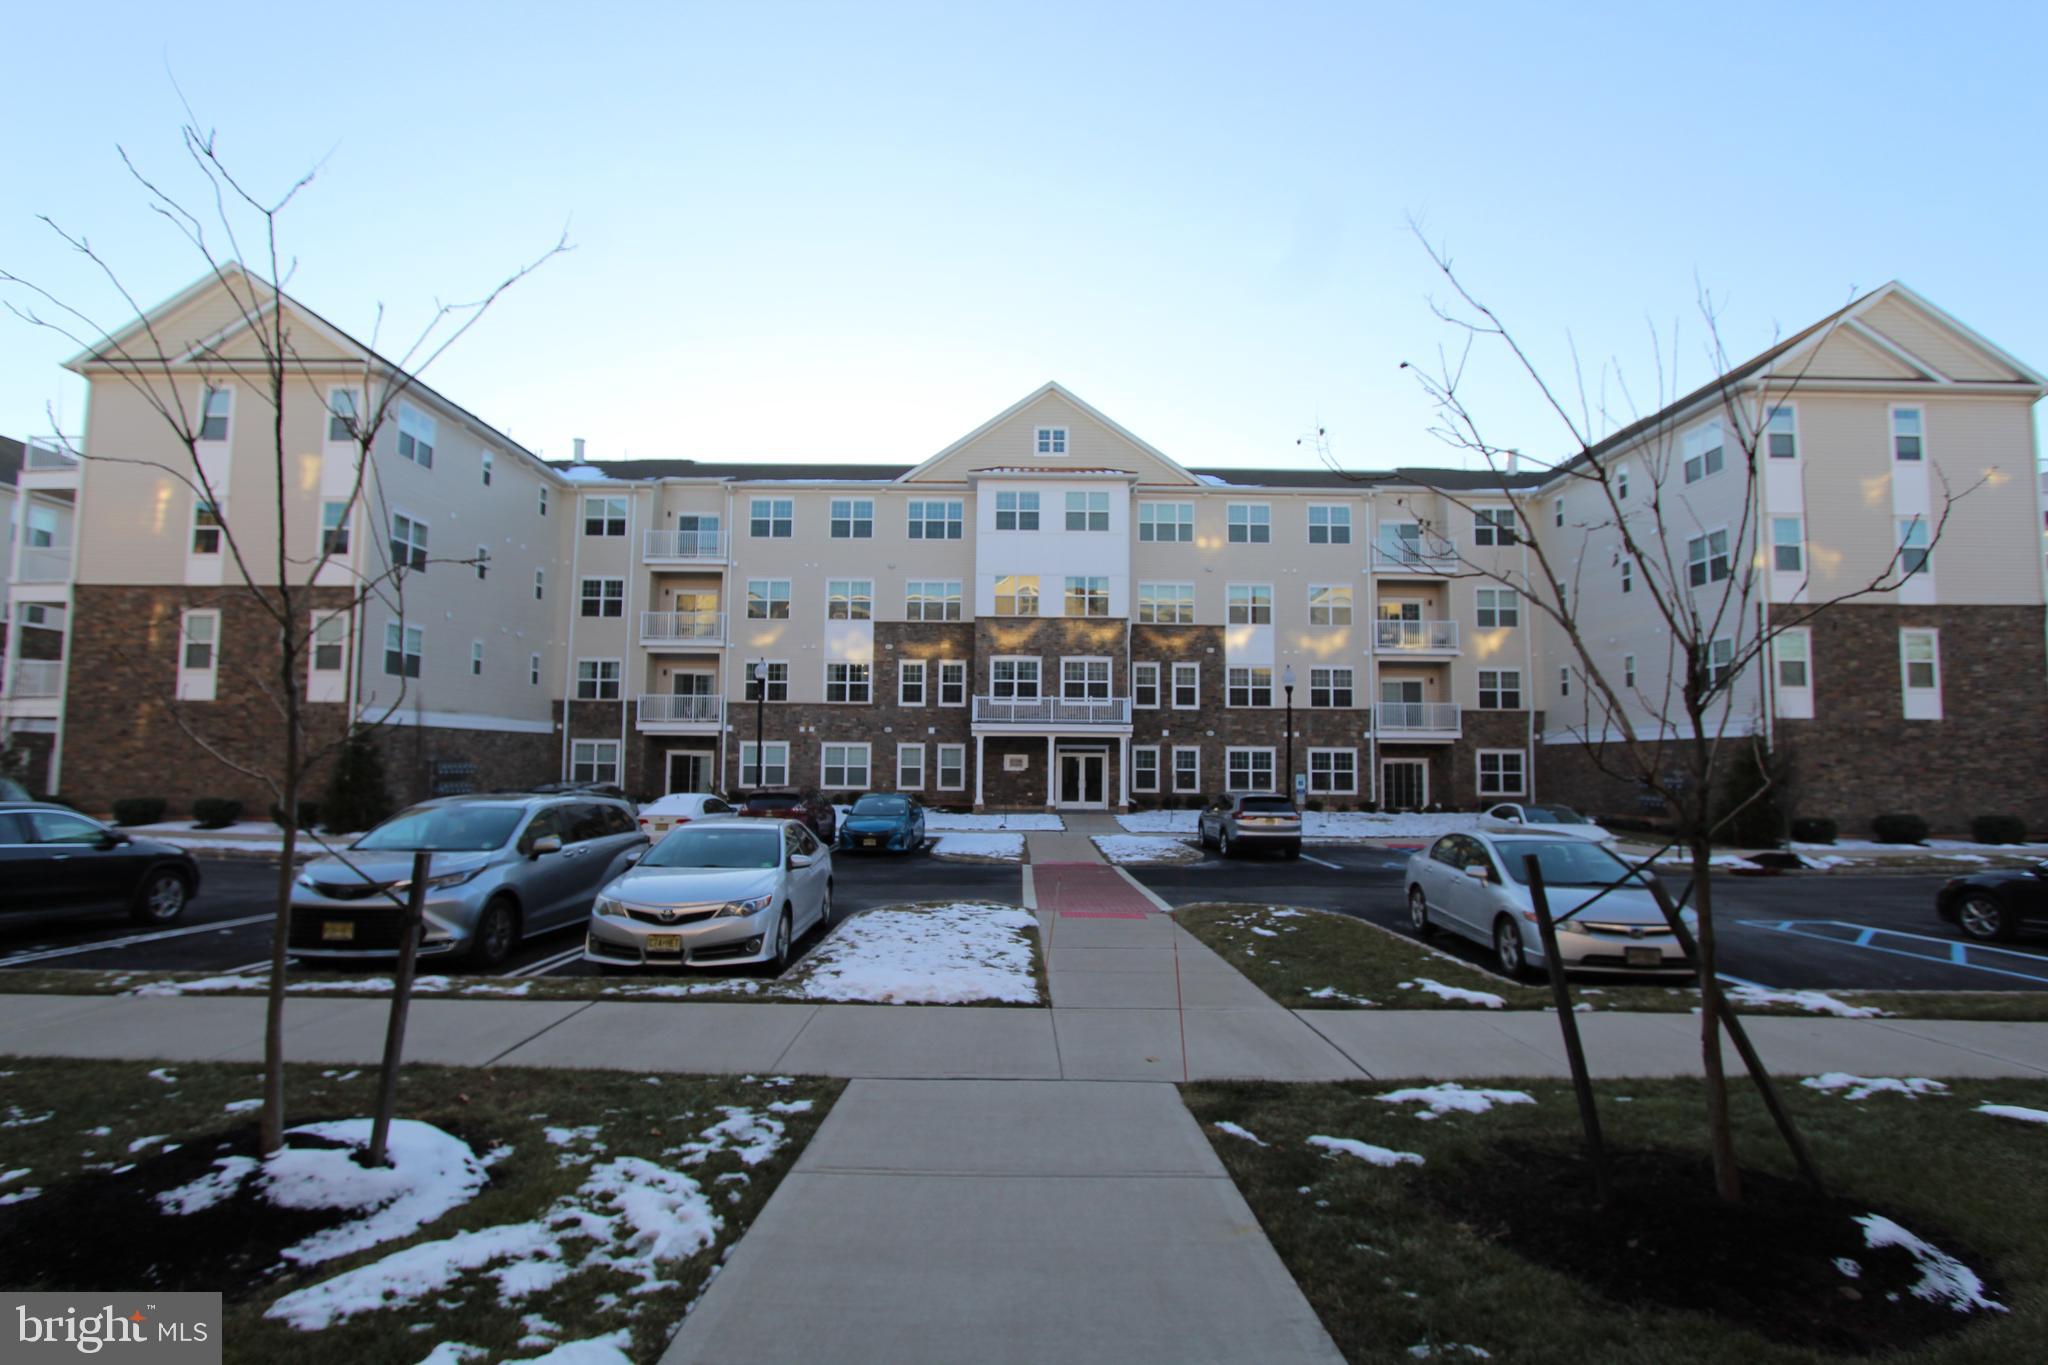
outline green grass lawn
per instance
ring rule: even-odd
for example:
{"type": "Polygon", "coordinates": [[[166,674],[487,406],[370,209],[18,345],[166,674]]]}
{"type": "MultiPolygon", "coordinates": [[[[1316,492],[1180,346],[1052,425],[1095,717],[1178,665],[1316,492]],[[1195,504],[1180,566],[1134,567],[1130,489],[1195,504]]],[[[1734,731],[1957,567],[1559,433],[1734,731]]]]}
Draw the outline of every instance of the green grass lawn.
{"type": "MultiPolygon", "coordinates": [[[[1487,1210],[1443,1192],[1480,1189],[1501,1176],[1500,1151],[1521,1147],[1521,1163],[1504,1165],[1512,1180],[1534,1172],[1530,1148],[1569,1162],[1579,1140],[1572,1095],[1566,1083],[1471,1082],[1526,1091],[1536,1102],[1419,1121],[1417,1105],[1381,1102],[1395,1082],[1307,1085],[1212,1083],[1184,1086],[1184,1097],[1279,1253],[1349,1361],[1407,1362],[1413,1347],[1430,1346],[1442,1359],[1478,1359],[1448,1346],[1477,1346],[1499,1361],[1773,1365],[1849,1358],[1764,1337],[1714,1314],[1610,1297],[1513,1246],[1487,1210]],[[1424,1163],[1384,1167],[1310,1146],[1311,1135],[1339,1136],[1421,1156],[1424,1163]],[[1265,1146],[1216,1126],[1237,1124],[1265,1146]]],[[[1975,1113],[1980,1101],[2048,1108],[2048,1081],[1953,1082],[1949,1093],[1914,1099],[1884,1094],[1854,1102],[1789,1084],[1788,1099],[1832,1188],[1852,1210],[1883,1213],[1978,1270],[2010,1313],[1971,1313],[1963,1330],[1882,1358],[1931,1364],[2043,1360],[2048,1334],[2048,1188],[2048,1128],[1975,1113]]],[[[1693,1082],[1633,1080],[1598,1083],[1602,1120],[1611,1149],[1673,1151],[1698,1157],[1701,1172],[1686,1190],[1705,1189],[1700,1090],[1693,1082]]],[[[1741,1157],[1754,1176],[1751,1199],[1769,1199],[1761,1172],[1789,1178],[1793,1168],[1753,1092],[1739,1088],[1733,1102],[1741,1157]]],[[[1827,1299],[1854,1285],[1823,1257],[1812,1268],[1827,1299]]],[[[1733,1257],[1754,1256],[1755,1248],[1735,1245],[1733,1257]]],[[[1868,1311],[1887,1313],[1872,1293],[1868,1311]]]]}
{"type": "MultiPolygon", "coordinates": [[[[0,1059],[0,1173],[26,1169],[0,1186],[0,1195],[35,1188],[40,1194],[0,1208],[1,1282],[30,1290],[104,1272],[107,1287],[138,1288],[148,1264],[175,1266],[162,1288],[219,1289],[227,1295],[225,1345],[229,1361],[372,1362],[421,1360],[442,1340],[483,1346],[491,1359],[539,1355],[554,1344],[626,1332],[624,1349],[635,1360],[654,1361],[724,1256],[750,1224],[838,1096],[842,1082],[810,1078],[701,1078],[590,1071],[408,1067],[401,1081],[397,1113],[455,1133],[479,1153],[502,1148],[481,1191],[414,1234],[317,1265],[287,1270],[270,1242],[251,1255],[231,1256],[235,1229],[154,1212],[147,1184],[163,1163],[195,1160],[202,1171],[221,1142],[248,1130],[256,1116],[225,1107],[260,1094],[258,1069],[250,1065],[0,1059]],[[559,1231],[569,1273],[526,1298],[503,1295],[484,1264],[456,1276],[448,1285],[310,1331],[264,1316],[281,1296],[422,1243],[535,1220],[559,1231]],[[573,1231],[578,1216],[619,1212],[606,1196],[577,1193],[608,1165],[637,1159],[695,1181],[718,1225],[712,1245],[655,1264],[667,1289],[635,1293],[643,1279],[599,1262],[606,1249],[573,1231]],[[746,1150],[747,1136],[716,1130],[735,1108],[781,1128],[772,1151],[746,1150]]],[[[368,1115],[373,1101],[376,1069],[292,1067],[289,1092],[291,1123],[368,1115]]]]}
{"type": "MultiPolygon", "coordinates": [[[[1231,903],[1204,903],[1179,907],[1175,920],[1286,1007],[1301,1009],[1544,1009],[1554,1003],[1547,981],[1520,985],[1434,950],[1407,936],[1357,919],[1318,910],[1231,903]],[[1500,1006],[1434,994],[1423,982],[1499,997],[1500,1006]]],[[[2035,1021],[2048,1020],[2048,992],[1830,992],[1837,1000],[1903,1017],[2035,1021]]],[[[1598,1010],[1686,1012],[1698,1005],[1698,993],[1691,985],[1617,984],[1583,977],[1570,979],[1574,1000],[1598,1010]]],[[[1742,1004],[1742,1013],[1805,1014],[1797,1006],[1742,1004]]]]}

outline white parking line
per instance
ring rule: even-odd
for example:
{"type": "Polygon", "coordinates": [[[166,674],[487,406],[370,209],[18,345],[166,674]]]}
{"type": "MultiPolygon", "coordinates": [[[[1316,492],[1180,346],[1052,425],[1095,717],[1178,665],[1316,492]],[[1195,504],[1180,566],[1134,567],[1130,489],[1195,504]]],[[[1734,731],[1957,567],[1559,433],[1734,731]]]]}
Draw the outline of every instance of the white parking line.
{"type": "Polygon", "coordinates": [[[585,951],[581,944],[573,948],[561,951],[555,954],[514,970],[507,974],[513,977],[531,977],[540,976],[580,958],[585,951]]]}
{"type": "Polygon", "coordinates": [[[180,928],[126,936],[66,947],[22,953],[0,958],[0,967],[21,965],[58,958],[110,950],[133,945],[272,922],[274,915],[264,914],[234,920],[213,922],[180,928]]]}
{"type": "Polygon", "coordinates": [[[1331,862],[1303,853],[1300,860],[1312,863],[1334,870],[1341,871],[1345,870],[1341,865],[1331,862]]]}

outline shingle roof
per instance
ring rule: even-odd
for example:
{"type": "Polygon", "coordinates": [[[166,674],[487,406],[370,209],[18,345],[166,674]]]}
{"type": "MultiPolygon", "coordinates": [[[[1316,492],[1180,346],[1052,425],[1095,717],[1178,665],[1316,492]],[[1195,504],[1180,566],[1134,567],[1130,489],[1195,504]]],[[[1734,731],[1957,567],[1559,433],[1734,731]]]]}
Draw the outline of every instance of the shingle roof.
{"type": "MultiPolygon", "coordinates": [[[[742,482],[814,481],[825,482],[891,482],[905,475],[913,465],[821,464],[786,462],[708,462],[685,459],[636,459],[632,460],[586,460],[580,463],[602,470],[607,476],[624,480],[646,480],[666,478],[724,479],[742,482]]],[[[1402,467],[1393,470],[1350,473],[1323,468],[1268,469],[1262,468],[1194,469],[1189,472],[1212,486],[1354,490],[1380,486],[1422,486],[1458,490],[1481,490],[1499,487],[1501,479],[1491,471],[1402,467]]],[[[1546,476],[1538,472],[1509,476],[1508,486],[1517,489],[1536,487],[1546,476]]],[[[576,461],[549,462],[557,469],[567,469],[576,461]]]]}

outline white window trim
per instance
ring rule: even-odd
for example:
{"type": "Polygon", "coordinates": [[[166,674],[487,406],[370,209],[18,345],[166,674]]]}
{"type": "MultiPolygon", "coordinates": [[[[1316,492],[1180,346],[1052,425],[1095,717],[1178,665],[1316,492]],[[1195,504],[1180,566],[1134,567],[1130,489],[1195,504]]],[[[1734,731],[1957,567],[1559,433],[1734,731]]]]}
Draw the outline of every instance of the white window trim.
{"type": "MultiPolygon", "coordinates": [[[[410,533],[406,542],[408,552],[404,566],[408,572],[423,573],[427,571],[427,566],[414,568],[411,564],[413,550],[423,550],[422,559],[430,561],[432,553],[432,524],[403,507],[394,505],[388,509],[387,515],[383,551],[392,568],[402,567],[391,556],[392,542],[396,540],[396,521],[402,518],[416,531],[423,526],[427,532],[427,543],[424,547],[416,545],[410,533]]],[[[332,499],[325,501],[341,501],[332,499]]]]}
{"type": "Polygon", "coordinates": [[[744,620],[787,620],[793,617],[795,599],[792,580],[787,578],[749,578],[744,580],[741,593],[743,600],[742,611],[744,620]],[[751,612],[755,584],[763,586],[763,602],[769,614],[757,617],[751,612]],[[772,614],[772,606],[776,600],[782,601],[788,610],[784,616],[778,617],[772,614]],[[779,585],[783,590],[783,595],[779,600],[773,596],[773,589],[779,585]]]}
{"type": "Polygon", "coordinates": [[[1276,746],[1226,746],[1224,756],[1225,761],[1224,784],[1223,790],[1227,794],[1269,792],[1279,792],[1279,756],[1276,746]],[[1238,754],[1256,755],[1263,754],[1269,759],[1267,765],[1273,776],[1273,785],[1265,787],[1232,787],[1232,766],[1231,759],[1238,754]]]}
{"type": "Polygon", "coordinates": [[[1199,663],[1175,661],[1169,673],[1169,689],[1167,696],[1170,703],[1169,709],[1180,710],[1199,710],[1201,705],[1201,668],[1199,663]],[[1192,669],[1194,681],[1194,700],[1184,706],[1178,699],[1178,680],[1180,669],[1192,669]]]}
{"type": "Polygon", "coordinates": [[[1479,795],[1488,798],[1526,795],[1528,783],[1528,751],[1524,749],[1480,749],[1475,752],[1475,783],[1479,795]],[[1504,786],[1492,792],[1486,789],[1483,761],[1487,756],[1501,756],[1512,755],[1518,759],[1518,774],[1515,785],[1511,788],[1504,786]]]}
{"type": "Polygon", "coordinates": [[[1728,527],[1724,524],[1719,526],[1703,527],[1698,536],[1687,537],[1687,551],[1686,570],[1688,587],[1694,590],[1714,588],[1716,584],[1732,581],[1734,574],[1734,548],[1728,527]],[[1722,556],[1728,560],[1729,573],[1718,580],[1712,575],[1711,568],[1715,556],[1712,546],[1712,538],[1718,533],[1728,545],[1722,556]],[[1702,544],[1706,551],[1703,563],[1707,570],[1706,580],[1699,584],[1692,584],[1690,575],[1692,566],[1691,545],[1696,542],[1702,544]]]}
{"type": "Polygon", "coordinates": [[[623,658],[600,656],[579,656],[575,661],[571,687],[571,700],[608,704],[625,699],[623,658]],[[578,695],[581,684],[582,667],[585,663],[598,665],[594,679],[598,695],[587,698],[578,695]],[[619,694],[615,697],[606,697],[601,694],[605,679],[604,664],[611,664],[614,669],[613,681],[617,684],[619,694]]]}
{"type": "Polygon", "coordinates": [[[900,659],[898,663],[898,706],[922,708],[930,703],[931,672],[927,661],[922,659],[900,659]],[[920,683],[918,691],[921,699],[914,702],[906,699],[908,676],[913,669],[916,673],[920,683]]]}
{"type": "Polygon", "coordinates": [[[595,620],[614,619],[624,619],[625,585],[627,580],[622,577],[616,578],[604,575],[584,576],[578,580],[576,613],[578,617],[595,620]],[[606,602],[613,600],[612,595],[604,592],[602,585],[599,594],[593,599],[587,599],[583,590],[584,585],[595,582],[601,585],[614,583],[619,584],[620,588],[617,598],[621,605],[617,617],[604,612],[603,607],[606,602]],[[597,613],[586,615],[583,611],[584,600],[594,600],[599,606],[597,613]]]}
{"type": "Polygon", "coordinates": [[[990,657],[988,679],[989,690],[987,695],[992,699],[998,699],[994,675],[996,665],[1003,663],[1027,663],[1033,666],[1035,691],[1031,697],[1025,698],[1014,693],[1004,700],[1038,700],[1046,698],[1043,658],[1039,656],[998,655],[990,657]]]}
{"type": "Polygon", "coordinates": [[[895,790],[900,791],[922,791],[926,789],[926,746],[922,741],[897,744],[895,790]],[[914,784],[905,780],[905,758],[913,753],[916,757],[917,780],[914,784]]]}
{"type": "Polygon", "coordinates": [[[971,673],[965,660],[943,659],[937,661],[936,680],[933,684],[933,697],[935,706],[955,709],[966,707],[971,693],[971,673]],[[945,671],[949,666],[959,669],[961,701],[947,702],[943,700],[943,687],[945,671]]]}
{"type": "Polygon", "coordinates": [[[1225,605],[1225,625],[1271,625],[1276,599],[1273,584],[1265,582],[1232,582],[1226,584],[1225,605]],[[1232,592],[1240,588],[1251,590],[1264,589],[1266,594],[1265,605],[1268,612],[1268,620],[1262,623],[1250,618],[1255,617],[1259,604],[1255,599],[1246,602],[1248,618],[1245,622],[1235,622],[1230,619],[1230,614],[1233,609],[1232,592]]]}
{"type": "Polygon", "coordinates": [[[827,579],[824,589],[824,620],[873,621],[876,596],[873,579],[848,578],[844,579],[827,579]],[[833,583],[843,583],[847,586],[848,615],[844,617],[832,616],[833,600],[832,587],[833,583]],[[853,615],[854,603],[861,600],[866,600],[868,608],[865,616],[853,615]],[[863,584],[867,586],[864,594],[853,590],[863,584]]]}
{"type": "Polygon", "coordinates": [[[236,429],[235,416],[237,404],[236,389],[232,383],[215,384],[202,380],[197,424],[194,432],[203,432],[207,418],[206,401],[209,391],[224,392],[227,396],[226,433],[218,438],[208,438],[202,435],[195,435],[196,440],[210,445],[231,443],[236,429]]]}
{"type": "Polygon", "coordinates": [[[1162,790],[1161,782],[1162,774],[1160,765],[1161,747],[1155,745],[1134,745],[1131,750],[1132,758],[1132,792],[1144,794],[1159,794],[1162,790]],[[1153,756],[1152,777],[1152,786],[1139,785],[1139,767],[1135,759],[1139,753],[1148,753],[1153,756]]]}
{"type": "MultiPolygon", "coordinates": [[[[872,661],[844,660],[828,660],[821,661],[819,678],[821,683],[821,699],[823,704],[853,706],[873,704],[874,692],[875,667],[872,661]],[[867,669],[867,696],[859,702],[849,699],[838,701],[832,700],[830,694],[831,686],[830,671],[834,666],[863,667],[867,669]]],[[[847,685],[850,693],[851,683],[850,677],[847,685]]]]}
{"type": "Polygon", "coordinates": [[[1260,545],[1272,543],[1272,504],[1268,502],[1227,502],[1225,512],[1225,545],[1239,544],[1260,545]],[[1230,513],[1239,507],[1248,509],[1244,524],[1247,532],[1246,538],[1242,541],[1234,540],[1231,535],[1233,524],[1230,519],[1230,513]],[[1262,540],[1255,538],[1252,533],[1254,528],[1263,525],[1266,529],[1266,537],[1262,540]],[[1262,510],[1266,513],[1263,522],[1254,519],[1250,513],[1255,510],[1262,510]]]}
{"type": "MultiPolygon", "coordinates": [[[[745,661],[741,663],[741,705],[759,705],[758,701],[746,695],[746,689],[751,680],[750,671],[757,662],[771,669],[780,664],[785,672],[782,681],[784,694],[780,701],[787,702],[790,679],[790,661],[786,659],[760,658],[755,660],[745,661]]],[[[777,703],[778,699],[770,695],[766,698],[771,705],[777,703]]],[[[768,679],[764,685],[773,686],[773,679],[768,679]]]]}
{"type": "Polygon", "coordinates": [[[966,746],[961,744],[937,744],[936,748],[937,764],[933,777],[937,791],[961,791],[966,789],[966,746]],[[949,785],[944,779],[947,766],[945,758],[949,751],[957,757],[953,766],[958,779],[949,785]]]}
{"type": "Polygon", "coordinates": [[[1177,795],[1202,794],[1201,763],[1201,750],[1199,745],[1173,745],[1171,751],[1172,761],[1169,773],[1170,792],[1177,795]],[[1192,753],[1195,758],[1193,770],[1194,781],[1192,787],[1182,788],[1179,783],[1180,767],[1179,756],[1184,753],[1192,753]]]}
{"type": "Polygon", "coordinates": [[[1133,618],[1134,623],[1152,625],[1195,625],[1194,613],[1196,597],[1196,585],[1192,582],[1157,580],[1141,580],[1138,585],[1136,608],[1133,618]],[[1155,599],[1151,604],[1153,615],[1148,621],[1143,615],[1149,589],[1154,594],[1163,589],[1175,590],[1176,595],[1172,602],[1174,620],[1163,621],[1158,618],[1158,609],[1161,603],[1155,599]],[[1184,621],[1180,619],[1181,600],[1177,593],[1184,588],[1187,592],[1188,619],[1184,621]]]}
{"type": "MultiPolygon", "coordinates": [[[[415,457],[399,453],[399,457],[424,469],[432,470],[434,457],[439,448],[437,420],[433,413],[401,399],[398,406],[396,430],[398,436],[411,437],[417,449],[423,438],[428,450],[428,457],[424,462],[415,457]]],[[[393,451],[397,453],[397,441],[395,436],[393,451]]]]}
{"type": "Polygon", "coordinates": [[[1225,664],[1225,709],[1273,709],[1284,705],[1280,699],[1280,670],[1269,664],[1225,664]],[[1247,672],[1246,694],[1248,699],[1241,704],[1231,700],[1232,689],[1231,674],[1241,670],[1247,672]],[[1269,700],[1263,705],[1249,699],[1258,686],[1254,675],[1262,669],[1268,674],[1267,685],[1269,700]]]}
{"type": "Polygon", "coordinates": [[[1514,711],[1526,709],[1522,703],[1526,695],[1521,668],[1491,667],[1474,671],[1475,709],[1490,711],[1514,711]],[[1488,672],[1496,673],[1496,683],[1493,689],[1498,703],[1500,693],[1509,690],[1501,684],[1504,677],[1514,678],[1512,689],[1518,704],[1511,707],[1497,705],[1489,707],[1484,704],[1483,695],[1485,688],[1479,675],[1488,672]]]}
{"type": "Polygon", "coordinates": [[[587,751],[589,755],[587,766],[591,769],[590,781],[607,781],[599,773],[608,766],[612,772],[609,781],[617,783],[623,775],[621,744],[617,739],[571,739],[570,772],[571,780],[586,780],[575,778],[575,769],[584,763],[579,757],[580,752],[587,751]],[[609,752],[608,761],[600,757],[609,752]]]}
{"type": "MultiPolygon", "coordinates": [[[[1319,544],[1325,547],[1346,546],[1356,543],[1353,509],[1350,504],[1339,502],[1308,502],[1304,510],[1304,544],[1313,546],[1319,544]],[[1316,543],[1312,538],[1313,529],[1312,514],[1316,509],[1325,509],[1334,515],[1341,513],[1343,517],[1342,525],[1345,531],[1345,539],[1341,542],[1330,539],[1316,543]]],[[[1330,520],[1325,523],[1326,532],[1340,523],[1330,520]]]]}
{"type": "Polygon", "coordinates": [[[222,643],[222,611],[217,608],[185,609],[181,612],[177,651],[177,696],[179,700],[200,701],[214,701],[217,694],[217,682],[222,643]],[[186,662],[188,645],[191,641],[191,623],[202,619],[211,621],[208,662],[205,668],[190,668],[186,662]]]}
{"type": "Polygon", "coordinates": [[[1918,459],[1904,462],[1926,466],[1929,461],[1928,411],[1924,403],[1909,402],[1901,403],[1888,404],[1888,418],[1887,439],[1891,449],[1888,456],[1895,464],[1901,462],[1897,454],[1897,414],[1901,411],[1913,411],[1918,414],[1920,447],[1918,459]]]}
{"type": "Polygon", "coordinates": [[[1708,480],[1727,468],[1726,444],[1727,432],[1718,416],[1691,427],[1681,435],[1679,446],[1681,481],[1683,488],[1708,480]],[[1699,457],[1702,461],[1702,472],[1697,478],[1687,477],[1685,466],[1695,457],[1688,453],[1696,438],[1700,439],[1699,457]],[[1722,463],[1719,469],[1707,470],[1704,465],[1704,457],[1707,451],[1714,449],[1718,445],[1722,452],[1722,463]],[[1709,432],[1718,433],[1718,442],[1707,440],[1709,432]]]}
{"type": "Polygon", "coordinates": [[[1038,619],[1043,618],[1043,575],[1018,573],[994,574],[991,587],[991,602],[992,614],[998,616],[1016,616],[1021,618],[1038,619]],[[1017,600],[1022,595],[1020,590],[1027,580],[1031,586],[1033,611],[1029,613],[1018,610],[1004,612],[1000,605],[1003,594],[1001,587],[1004,579],[1010,579],[1013,585],[1010,595],[1013,609],[1020,605],[1017,600]]]}
{"type": "Polygon", "coordinates": [[[1799,415],[1799,405],[1794,401],[1770,403],[1767,399],[1763,435],[1763,451],[1765,460],[1780,459],[1796,464],[1803,456],[1803,443],[1799,415]],[[1771,418],[1779,408],[1790,413],[1794,453],[1788,457],[1774,456],[1770,450],[1771,418]]]}
{"type": "Polygon", "coordinates": [[[1938,629],[1931,627],[1900,627],[1898,645],[1903,718],[1907,720],[1941,720],[1943,716],[1942,664],[1938,629]],[[1909,684],[1908,640],[1926,636],[1931,646],[1934,681],[1932,687],[1916,687],[1909,684]]]}
{"type": "Polygon", "coordinates": [[[1355,747],[1309,747],[1306,771],[1308,779],[1308,791],[1311,796],[1322,795],[1356,795],[1359,771],[1358,752],[1355,747]],[[1342,788],[1334,787],[1319,789],[1315,786],[1315,770],[1314,759],[1317,754],[1344,754],[1350,756],[1350,785],[1342,788]]]}
{"type": "Polygon", "coordinates": [[[1637,656],[1633,653],[1628,653],[1623,655],[1624,687],[1634,688],[1637,684],[1637,656]]]}
{"type": "Polygon", "coordinates": [[[529,674],[530,686],[538,686],[541,680],[542,668],[542,661],[540,653],[534,652],[529,655],[529,674]]]}
{"type": "Polygon", "coordinates": [[[1082,695],[1078,697],[1067,696],[1067,665],[1072,662],[1085,665],[1099,663],[1105,666],[1107,687],[1111,690],[1112,695],[1099,700],[1113,700],[1114,666],[1110,656],[1059,656],[1059,701],[1086,701],[1093,700],[1086,695],[1088,681],[1084,667],[1082,679],[1082,695]]]}
{"type": "MultiPolygon", "coordinates": [[[[1313,664],[1308,670],[1307,707],[1313,710],[1340,710],[1359,709],[1358,669],[1355,664],[1313,664]],[[1315,703],[1314,696],[1316,689],[1314,678],[1319,671],[1335,674],[1340,672],[1349,676],[1342,690],[1350,692],[1352,700],[1348,706],[1339,706],[1334,701],[1320,706],[1315,703]]],[[[1325,690],[1333,693],[1339,690],[1334,675],[1325,690]]]]}
{"type": "Polygon", "coordinates": [[[751,783],[763,788],[785,787],[789,785],[790,763],[790,745],[788,740],[764,740],[759,743],[766,750],[759,779],[754,777],[755,765],[746,751],[757,747],[754,740],[742,740],[738,746],[739,763],[738,784],[743,787],[751,783]],[[779,768],[782,774],[781,781],[771,782],[767,778],[770,771],[779,768]]]}
{"type": "Polygon", "coordinates": [[[1132,539],[1135,543],[1165,545],[1194,544],[1195,508],[1192,502],[1147,499],[1139,502],[1137,515],[1133,523],[1132,539]],[[1162,539],[1155,533],[1161,524],[1177,528],[1174,538],[1162,539]],[[1162,521],[1157,512],[1160,508],[1172,509],[1174,516],[1162,521]],[[1142,528],[1148,525],[1154,529],[1154,535],[1148,539],[1142,536],[1142,528]],[[1184,526],[1189,531],[1186,537],[1179,536],[1178,530],[1184,526]],[[1184,521],[1179,515],[1183,509],[1188,513],[1184,521]],[[1149,510],[1153,513],[1149,522],[1144,515],[1149,510]]]}
{"type": "Polygon", "coordinates": [[[481,677],[483,672],[484,656],[484,641],[480,639],[473,639],[470,654],[470,668],[471,676],[481,677]]]}
{"type": "Polygon", "coordinates": [[[342,393],[350,393],[353,410],[350,416],[359,428],[363,419],[361,391],[355,384],[334,384],[326,387],[324,394],[325,407],[321,418],[322,444],[346,449],[357,444],[354,437],[335,438],[332,434],[332,418],[337,415],[334,410],[335,395],[342,393]]]}
{"type": "MultiPolygon", "coordinates": [[[[872,745],[868,742],[831,741],[819,744],[819,763],[820,787],[825,790],[841,791],[866,790],[872,787],[873,779],[872,756],[872,745]],[[851,783],[831,784],[826,779],[828,751],[834,748],[862,751],[863,760],[860,766],[867,779],[859,784],[851,783]]],[[[842,763],[842,768],[853,766],[842,763]]]]}
{"type": "Polygon", "coordinates": [[[1160,710],[1164,702],[1160,684],[1161,664],[1157,661],[1133,661],[1130,665],[1130,688],[1133,709],[1160,710]],[[1138,701],[1140,688],[1138,679],[1142,670],[1150,674],[1153,700],[1149,705],[1138,701]]]}
{"type": "MultiPolygon", "coordinates": [[[[1356,594],[1352,585],[1345,583],[1312,583],[1307,586],[1306,607],[1310,626],[1335,627],[1349,627],[1355,622],[1356,594]],[[1344,621],[1315,622],[1313,614],[1316,609],[1315,595],[1319,590],[1343,594],[1342,609],[1345,615],[1344,621]]],[[[1334,613],[1338,608],[1333,601],[1326,609],[1334,613]]]]}
{"type": "Polygon", "coordinates": [[[1071,429],[1064,426],[1041,426],[1034,428],[1032,448],[1033,457],[1054,458],[1064,458],[1070,453],[1071,439],[1071,429]],[[1057,450],[1044,448],[1054,441],[1059,445],[1057,450]]]}

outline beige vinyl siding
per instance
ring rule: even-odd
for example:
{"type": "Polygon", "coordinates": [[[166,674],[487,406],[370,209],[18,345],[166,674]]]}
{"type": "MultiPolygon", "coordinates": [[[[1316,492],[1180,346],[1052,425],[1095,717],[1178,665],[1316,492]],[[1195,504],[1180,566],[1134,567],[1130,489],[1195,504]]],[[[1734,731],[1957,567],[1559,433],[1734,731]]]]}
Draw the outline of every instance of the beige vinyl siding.
{"type": "Polygon", "coordinates": [[[2011,369],[1996,362],[1902,300],[1891,297],[1870,307],[1860,320],[1951,379],[2011,382],[2019,378],[2011,369]]]}
{"type": "Polygon", "coordinates": [[[1058,394],[1047,393],[916,476],[916,483],[964,481],[974,469],[993,467],[1044,469],[1049,477],[1083,468],[1113,468],[1137,474],[1140,483],[1191,485],[1189,479],[1058,394]],[[1042,426],[1067,427],[1069,436],[1066,456],[1042,458],[1035,453],[1035,429],[1042,426]]]}
{"type": "Polygon", "coordinates": [[[1822,378],[1873,379],[1913,381],[1921,378],[1920,373],[1848,331],[1836,330],[1810,355],[1795,355],[1779,361],[1771,371],[1779,382],[1808,382],[1822,378]]]}

